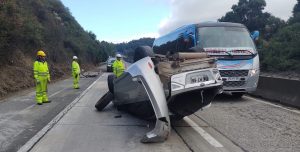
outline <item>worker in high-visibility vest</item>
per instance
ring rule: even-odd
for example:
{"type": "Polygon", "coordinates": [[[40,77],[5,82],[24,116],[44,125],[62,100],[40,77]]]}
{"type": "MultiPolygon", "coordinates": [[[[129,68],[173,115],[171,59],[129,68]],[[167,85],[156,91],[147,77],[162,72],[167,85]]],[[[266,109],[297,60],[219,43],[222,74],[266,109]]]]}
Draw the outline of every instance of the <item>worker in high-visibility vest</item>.
{"type": "Polygon", "coordinates": [[[121,54],[117,54],[116,56],[117,60],[114,61],[113,66],[113,73],[114,73],[116,77],[120,77],[123,73],[125,69],[125,65],[123,61],[122,62],[122,58],[121,54]]]}
{"type": "Polygon", "coordinates": [[[79,85],[80,73],[80,67],[78,63],[78,58],[77,56],[73,56],[72,68],[73,84],[73,88],[75,89],[79,89],[79,85]]]}
{"type": "Polygon", "coordinates": [[[50,83],[50,76],[49,72],[48,65],[45,59],[46,57],[46,53],[45,55],[44,51],[41,50],[37,52],[37,59],[34,63],[34,67],[33,68],[34,72],[34,76],[36,87],[36,101],[38,105],[42,105],[43,103],[47,103],[52,102],[48,100],[47,91],[47,85],[49,81],[50,83]]]}

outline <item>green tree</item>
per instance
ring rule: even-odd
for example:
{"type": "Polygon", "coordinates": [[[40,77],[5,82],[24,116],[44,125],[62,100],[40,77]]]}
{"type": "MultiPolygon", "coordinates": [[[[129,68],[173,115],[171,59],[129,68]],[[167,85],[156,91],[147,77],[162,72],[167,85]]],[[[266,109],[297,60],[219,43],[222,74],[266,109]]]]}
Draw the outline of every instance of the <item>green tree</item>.
{"type": "Polygon", "coordinates": [[[265,23],[266,21],[265,27],[263,31],[263,35],[266,40],[269,40],[278,30],[282,28],[286,25],[285,21],[283,21],[283,20],[272,15],[271,15],[266,19],[265,23]]]}
{"type": "Polygon", "coordinates": [[[263,49],[261,53],[261,54],[263,58],[262,63],[263,70],[280,71],[294,71],[300,73],[300,23],[297,23],[292,25],[283,28],[278,31],[270,41],[268,46],[263,49]]]}
{"type": "Polygon", "coordinates": [[[90,37],[94,40],[96,40],[96,35],[91,31],[88,32],[88,33],[90,37]]]}
{"type": "Polygon", "coordinates": [[[26,56],[31,56],[34,60],[35,56],[35,52],[39,49],[45,50],[48,55],[49,62],[62,63],[66,62],[74,55],[78,55],[81,59],[82,63],[91,63],[95,64],[105,60],[107,56],[108,52],[113,52],[113,47],[109,44],[110,48],[106,46],[108,44],[101,43],[97,40],[96,35],[91,31],[85,31],[78,23],[71,14],[68,8],[65,7],[60,0],[2,0],[0,7],[0,65],[8,64],[13,56],[16,56],[15,52],[21,53],[26,56]]]}
{"type": "Polygon", "coordinates": [[[219,21],[226,22],[232,22],[241,23],[245,25],[251,31],[258,30],[262,32],[266,39],[269,39],[280,27],[284,26],[285,22],[284,21],[280,19],[275,17],[269,13],[263,11],[266,6],[266,4],[265,0],[239,0],[238,4],[233,5],[232,7],[232,11],[229,12],[224,16],[219,19],[219,21]]]}
{"type": "Polygon", "coordinates": [[[298,22],[300,22],[300,0],[297,0],[297,2],[295,6],[294,7],[293,12],[293,16],[289,19],[289,23],[292,24],[298,22]]]}
{"type": "Polygon", "coordinates": [[[219,20],[219,21],[228,22],[236,22],[241,23],[247,26],[251,31],[254,30],[261,30],[264,28],[265,24],[265,18],[270,16],[267,14],[262,12],[264,9],[266,5],[266,4],[265,0],[239,0],[238,4],[232,6],[232,11],[229,12],[219,20]]]}

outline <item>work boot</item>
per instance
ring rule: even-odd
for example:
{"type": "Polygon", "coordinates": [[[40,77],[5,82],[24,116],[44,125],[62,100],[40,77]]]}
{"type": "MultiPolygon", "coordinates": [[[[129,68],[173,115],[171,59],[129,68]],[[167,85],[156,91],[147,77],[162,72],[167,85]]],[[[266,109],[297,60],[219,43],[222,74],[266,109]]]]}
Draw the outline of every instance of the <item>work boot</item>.
{"type": "Polygon", "coordinates": [[[51,103],[51,100],[47,100],[49,101],[43,101],[43,103],[51,103]]]}

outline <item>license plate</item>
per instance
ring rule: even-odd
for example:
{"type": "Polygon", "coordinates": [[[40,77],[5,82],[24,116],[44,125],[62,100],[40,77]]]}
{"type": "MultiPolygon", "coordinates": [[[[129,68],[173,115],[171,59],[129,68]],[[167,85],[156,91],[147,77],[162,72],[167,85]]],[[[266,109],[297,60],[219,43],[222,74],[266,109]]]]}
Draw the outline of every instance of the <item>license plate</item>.
{"type": "Polygon", "coordinates": [[[207,75],[196,75],[198,76],[194,76],[190,77],[190,80],[191,84],[198,83],[202,82],[209,81],[209,79],[207,75]]]}
{"type": "Polygon", "coordinates": [[[228,76],[227,81],[240,81],[240,77],[229,77],[228,76]]]}

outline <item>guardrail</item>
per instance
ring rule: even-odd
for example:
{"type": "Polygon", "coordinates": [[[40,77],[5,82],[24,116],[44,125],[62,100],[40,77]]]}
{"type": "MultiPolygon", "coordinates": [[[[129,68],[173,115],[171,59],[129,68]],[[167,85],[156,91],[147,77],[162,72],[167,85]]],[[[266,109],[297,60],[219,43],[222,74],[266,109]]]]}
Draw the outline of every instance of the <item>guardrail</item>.
{"type": "Polygon", "coordinates": [[[280,78],[276,78],[260,76],[258,85],[257,90],[253,93],[250,94],[256,96],[257,96],[284,104],[299,108],[300,108],[300,81],[294,80],[284,79],[280,78]]]}

